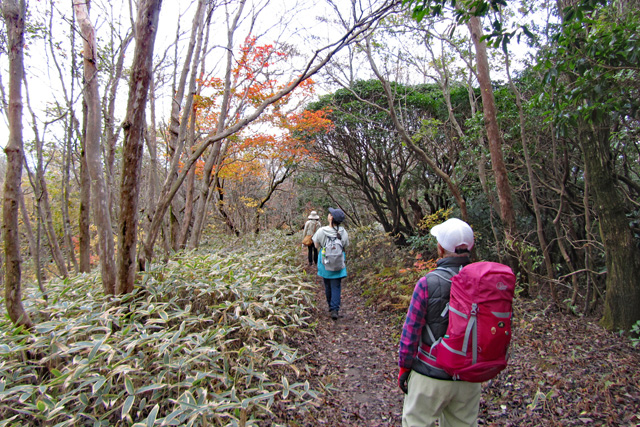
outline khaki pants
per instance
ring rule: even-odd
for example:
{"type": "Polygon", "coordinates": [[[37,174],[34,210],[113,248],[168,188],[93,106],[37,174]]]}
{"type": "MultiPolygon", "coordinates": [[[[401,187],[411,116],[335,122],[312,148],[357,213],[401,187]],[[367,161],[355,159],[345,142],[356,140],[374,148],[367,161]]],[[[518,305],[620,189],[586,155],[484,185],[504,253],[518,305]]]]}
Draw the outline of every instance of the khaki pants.
{"type": "Polygon", "coordinates": [[[437,419],[440,427],[477,427],[477,421],[481,391],[481,384],[461,381],[448,381],[431,378],[412,371],[408,381],[408,392],[405,396],[403,410],[402,427],[434,427],[437,419]]]}

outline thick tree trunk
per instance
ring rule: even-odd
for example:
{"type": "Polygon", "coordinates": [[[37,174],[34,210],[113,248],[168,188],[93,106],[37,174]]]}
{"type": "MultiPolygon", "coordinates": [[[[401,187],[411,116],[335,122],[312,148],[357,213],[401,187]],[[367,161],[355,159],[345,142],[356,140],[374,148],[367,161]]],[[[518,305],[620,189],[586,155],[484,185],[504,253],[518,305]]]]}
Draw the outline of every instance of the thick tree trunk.
{"type": "Polygon", "coordinates": [[[640,286],[638,286],[640,275],[640,250],[635,244],[624,207],[624,199],[619,190],[618,183],[613,172],[609,138],[610,134],[608,123],[604,123],[598,128],[593,128],[579,135],[587,168],[589,180],[599,221],[601,238],[604,244],[607,270],[605,309],[601,324],[612,331],[629,330],[636,321],[640,320],[640,286]]]}
{"type": "Polygon", "coordinates": [[[145,111],[152,71],[152,64],[154,47],[157,31],[161,0],[144,0],[139,3],[135,34],[136,46],[133,60],[126,117],[123,124],[124,134],[122,170],[122,179],[120,189],[120,208],[118,242],[118,280],[116,286],[116,294],[130,293],[133,289],[136,271],[136,254],[139,186],[144,140],[145,118],[145,111]]]}
{"type": "Polygon", "coordinates": [[[9,138],[4,150],[7,157],[7,167],[5,177],[3,209],[3,223],[2,227],[4,243],[5,273],[5,303],[8,315],[13,323],[28,328],[32,328],[33,324],[22,304],[21,281],[21,265],[19,223],[18,219],[23,157],[22,114],[23,107],[22,100],[23,58],[24,35],[26,6],[24,0],[3,0],[1,8],[5,23],[6,30],[10,77],[9,84],[9,104],[8,108],[9,138]]]}
{"type": "Polygon", "coordinates": [[[98,231],[98,242],[101,267],[101,275],[105,294],[115,294],[116,268],[114,257],[114,244],[109,205],[109,192],[106,187],[101,157],[101,104],[99,95],[96,45],[95,32],[89,18],[87,3],[82,0],[74,0],[74,9],[83,37],[84,87],[84,100],[87,106],[86,117],[86,136],[85,145],[93,195],[92,205],[94,212],[94,218],[98,231]]]}
{"type": "MultiPolygon", "coordinates": [[[[147,198],[147,204],[143,210],[144,214],[141,226],[145,233],[143,234],[148,234],[152,219],[154,215],[155,211],[156,196],[158,188],[158,172],[157,149],[157,137],[155,125],[156,120],[155,95],[155,80],[152,73],[149,89],[149,120],[145,134],[145,140],[149,155],[148,191],[147,198]]],[[[144,269],[143,258],[138,256],[138,270],[142,271],[144,269]]]]}

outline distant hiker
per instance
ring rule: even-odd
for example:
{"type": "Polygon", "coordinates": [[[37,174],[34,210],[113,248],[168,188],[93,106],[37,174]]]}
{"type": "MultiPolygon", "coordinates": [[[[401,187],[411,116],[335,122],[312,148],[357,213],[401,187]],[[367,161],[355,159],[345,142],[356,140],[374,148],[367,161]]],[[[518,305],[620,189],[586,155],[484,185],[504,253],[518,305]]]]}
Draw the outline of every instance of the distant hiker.
{"type": "Polygon", "coordinates": [[[307,246],[308,250],[308,259],[309,267],[317,262],[318,254],[318,250],[315,246],[312,239],[313,236],[320,227],[322,226],[318,215],[315,210],[309,214],[308,219],[304,225],[303,236],[303,245],[307,246]]]}
{"type": "Polygon", "coordinates": [[[345,214],[341,209],[335,208],[329,208],[328,221],[330,225],[322,227],[314,234],[313,239],[316,248],[321,248],[317,263],[318,267],[318,275],[323,278],[325,287],[325,293],[327,302],[332,319],[338,319],[341,300],[341,279],[347,276],[347,272],[345,260],[346,256],[344,251],[349,244],[349,239],[347,231],[341,225],[345,219],[345,214]]]}
{"type": "Polygon", "coordinates": [[[469,253],[474,244],[474,235],[470,225],[458,219],[453,218],[431,228],[431,234],[436,237],[438,254],[440,258],[437,262],[438,270],[433,270],[416,283],[401,336],[399,352],[399,387],[405,392],[402,420],[403,427],[433,427],[439,418],[439,427],[460,426],[476,426],[481,392],[481,382],[454,381],[445,371],[435,369],[423,360],[431,345],[444,336],[447,329],[449,317],[443,315],[448,307],[452,273],[471,263],[469,253]]]}

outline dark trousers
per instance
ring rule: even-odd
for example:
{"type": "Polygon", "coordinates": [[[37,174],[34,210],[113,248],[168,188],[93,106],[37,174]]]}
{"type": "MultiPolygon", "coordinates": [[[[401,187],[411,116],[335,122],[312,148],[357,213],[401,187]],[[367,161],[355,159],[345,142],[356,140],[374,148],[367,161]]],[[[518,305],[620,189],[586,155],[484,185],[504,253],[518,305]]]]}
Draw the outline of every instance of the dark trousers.
{"type": "Polygon", "coordinates": [[[308,246],[308,261],[310,265],[313,264],[317,264],[318,254],[318,250],[313,243],[311,246],[308,246]]]}
{"type": "Polygon", "coordinates": [[[341,302],[341,282],[342,278],[333,279],[323,278],[325,287],[325,293],[328,305],[330,310],[339,310],[341,302]]]}

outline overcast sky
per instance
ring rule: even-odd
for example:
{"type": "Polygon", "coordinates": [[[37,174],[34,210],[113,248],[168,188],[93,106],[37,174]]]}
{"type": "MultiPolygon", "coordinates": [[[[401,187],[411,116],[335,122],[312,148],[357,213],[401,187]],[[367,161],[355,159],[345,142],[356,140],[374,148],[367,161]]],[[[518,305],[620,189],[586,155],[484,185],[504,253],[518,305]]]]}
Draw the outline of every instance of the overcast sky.
{"type": "MultiPolygon", "coordinates": [[[[342,33],[336,23],[338,11],[326,0],[249,0],[245,10],[245,16],[258,15],[252,34],[261,36],[260,44],[284,42],[295,45],[301,55],[298,59],[299,66],[328,40],[335,41],[342,33]]],[[[42,38],[28,37],[25,53],[25,66],[32,108],[42,122],[45,116],[44,110],[50,107],[55,99],[62,103],[60,79],[50,48],[42,38]]],[[[156,61],[167,52],[173,58],[173,50],[166,51],[175,41],[178,22],[180,23],[182,49],[187,44],[195,5],[193,0],[165,0],[162,4],[158,33],[155,48],[156,61]]],[[[91,18],[96,27],[100,45],[104,45],[110,36],[109,28],[113,25],[123,34],[131,25],[128,2],[120,0],[93,0],[91,18]]],[[[67,80],[68,59],[63,57],[69,52],[71,1],[54,2],[54,40],[60,42],[57,59],[67,80]]],[[[226,27],[223,9],[217,9],[211,27],[212,36],[208,46],[215,46],[206,64],[213,74],[222,77],[216,54],[223,54],[226,43],[226,27]]],[[[158,121],[166,120],[169,113],[171,95],[169,82],[155,94],[158,98],[158,121]]],[[[51,7],[51,1],[29,1],[30,14],[38,19],[46,29],[49,25],[47,14],[51,7]]],[[[31,128],[31,115],[26,105],[26,94],[23,89],[25,105],[23,111],[24,136],[25,144],[34,137],[31,128]]],[[[121,81],[117,117],[120,121],[125,115],[128,88],[121,81]]],[[[8,138],[6,114],[2,114],[0,122],[0,144],[5,145],[8,138]]],[[[8,85],[7,55],[0,55],[0,66],[2,70],[2,82],[6,89],[8,85]]],[[[238,46],[249,32],[249,19],[245,19],[243,28],[236,35],[233,45],[238,46]]],[[[76,116],[81,119],[80,88],[76,86],[74,96],[76,100],[76,116]]],[[[343,9],[339,11],[344,16],[349,16],[351,1],[335,1],[343,9]]],[[[370,78],[371,73],[366,66],[355,71],[362,73],[361,78],[370,78]]],[[[127,50],[127,59],[132,59],[134,48],[133,42],[127,50]]],[[[59,135],[47,134],[44,139],[60,140],[59,135]]],[[[60,131],[54,123],[48,127],[50,133],[60,131]]],[[[370,2],[376,4],[376,0],[359,0],[366,5],[370,2]]],[[[39,132],[43,133],[44,125],[41,121],[38,126],[39,132]]],[[[78,37],[75,44],[80,47],[80,41],[78,37]]],[[[290,69],[292,76],[298,70],[290,69]]]]}
{"type": "MultiPolygon", "coordinates": [[[[312,54],[314,44],[319,45],[323,40],[340,35],[331,26],[317,17],[329,18],[334,12],[324,0],[248,0],[245,10],[245,17],[255,12],[258,17],[251,33],[261,36],[261,43],[273,43],[278,40],[297,45],[302,53],[308,56],[312,54]],[[304,47],[310,48],[304,53],[304,47]]],[[[46,40],[28,37],[25,53],[25,67],[31,105],[38,117],[43,120],[45,108],[50,107],[55,98],[62,103],[59,75],[46,40]]],[[[181,26],[183,49],[188,41],[190,28],[196,3],[191,0],[165,0],[162,4],[159,26],[155,48],[156,59],[160,58],[175,41],[178,22],[181,26]]],[[[94,0],[92,4],[91,19],[96,28],[98,36],[103,42],[109,38],[109,25],[119,27],[122,34],[131,26],[128,2],[119,0],[94,0]]],[[[60,43],[59,53],[63,55],[69,52],[71,1],[54,3],[54,39],[60,43]]],[[[226,27],[223,9],[218,9],[212,22],[210,46],[218,46],[218,52],[223,53],[226,42],[226,27]]],[[[44,27],[49,27],[50,1],[31,1],[29,13],[38,18],[44,27]]],[[[158,120],[165,119],[168,114],[170,94],[168,86],[159,90],[158,120]]],[[[24,106],[23,117],[25,141],[33,138],[31,127],[31,115],[26,106],[26,94],[23,89],[24,106]]],[[[126,107],[126,88],[121,82],[121,92],[119,96],[118,118],[123,118],[126,107]]],[[[6,144],[8,134],[6,114],[0,120],[0,144],[6,144]]],[[[2,83],[8,87],[7,55],[0,55],[0,66],[2,70],[2,83]]],[[[244,26],[236,35],[234,43],[237,47],[248,33],[250,20],[246,17],[244,26]]],[[[67,72],[64,59],[60,56],[58,60],[66,79],[67,72]]],[[[208,63],[216,68],[215,48],[208,63]]],[[[133,42],[126,53],[129,60],[133,56],[134,46],[133,42]]],[[[38,123],[39,133],[43,132],[44,124],[38,123]]],[[[79,88],[75,87],[75,99],[79,98],[79,88]]],[[[339,1],[342,6],[348,6],[350,2],[339,1]]],[[[76,45],[80,46],[80,40],[76,38],[76,45]]],[[[81,111],[76,108],[78,119],[81,111]]]]}

